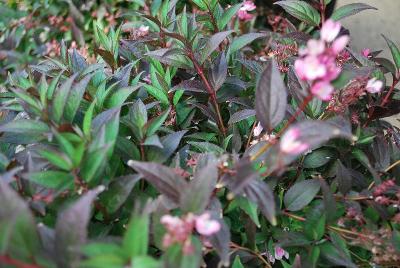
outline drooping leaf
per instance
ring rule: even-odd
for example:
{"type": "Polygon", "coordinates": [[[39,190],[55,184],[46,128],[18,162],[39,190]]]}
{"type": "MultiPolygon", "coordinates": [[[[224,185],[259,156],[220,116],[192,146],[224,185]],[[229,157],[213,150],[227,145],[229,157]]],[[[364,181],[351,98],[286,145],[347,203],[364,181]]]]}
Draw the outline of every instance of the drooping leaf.
{"type": "Polygon", "coordinates": [[[193,213],[198,214],[202,213],[208,204],[210,200],[211,195],[215,187],[217,180],[218,175],[217,162],[215,161],[209,161],[203,166],[197,166],[193,178],[190,182],[188,186],[184,191],[181,196],[180,206],[184,211],[193,213]]]}
{"type": "Polygon", "coordinates": [[[388,45],[390,50],[395,64],[398,71],[400,68],[400,51],[399,49],[394,42],[389,39],[384,35],[382,35],[383,37],[386,41],[388,45]]]}
{"type": "Polygon", "coordinates": [[[242,5],[242,3],[241,3],[234,5],[225,10],[222,16],[217,22],[219,30],[223,30],[228,23],[230,22],[234,15],[236,15],[238,11],[242,5]]]}
{"type": "Polygon", "coordinates": [[[227,76],[227,72],[228,68],[225,53],[221,53],[214,61],[211,67],[211,71],[209,75],[210,81],[212,85],[214,90],[217,90],[222,86],[226,79],[227,76]]]}
{"type": "Polygon", "coordinates": [[[3,206],[0,206],[0,255],[10,254],[19,260],[29,261],[31,257],[35,255],[40,249],[38,233],[36,229],[34,219],[27,205],[10,186],[3,181],[3,177],[0,177],[0,202],[3,206]]]}
{"type": "Polygon", "coordinates": [[[48,171],[33,172],[22,174],[22,177],[28,180],[38,184],[47,188],[60,189],[72,188],[74,182],[73,177],[71,174],[64,172],[60,171],[56,171],[46,170],[48,171]]]}
{"type": "Polygon", "coordinates": [[[150,222],[149,215],[145,212],[141,213],[135,212],[132,217],[123,238],[122,245],[124,251],[127,256],[133,258],[131,257],[145,256],[147,252],[148,248],[149,232],[149,226],[150,222]]]}
{"type": "Polygon", "coordinates": [[[100,195],[100,199],[106,208],[108,213],[111,214],[115,213],[123,204],[127,199],[133,188],[140,178],[140,176],[136,175],[127,175],[125,176],[117,177],[109,185],[107,190],[100,195]]]}
{"type": "Polygon", "coordinates": [[[20,120],[11,121],[0,126],[0,132],[20,133],[27,134],[35,135],[39,134],[43,134],[50,131],[50,129],[48,125],[40,121],[38,121],[27,119],[18,119],[20,120]]]}
{"type": "Polygon", "coordinates": [[[287,93],[286,88],[280,74],[276,61],[273,59],[268,61],[266,69],[262,73],[257,85],[256,92],[255,101],[256,117],[260,122],[264,129],[271,131],[282,121],[285,115],[287,104],[287,93]]]}
{"type": "Polygon", "coordinates": [[[314,179],[310,179],[312,180],[307,180],[294,184],[287,192],[284,197],[285,206],[288,210],[292,211],[296,211],[300,210],[310,203],[314,199],[315,195],[319,192],[320,188],[320,184],[318,180],[314,179]]]}
{"type": "Polygon", "coordinates": [[[248,118],[256,115],[256,111],[253,109],[243,109],[231,115],[230,120],[229,118],[228,124],[234,124],[241,121],[246,119],[248,118]]]}
{"type": "Polygon", "coordinates": [[[257,39],[262,38],[267,36],[267,34],[263,33],[248,33],[246,34],[241,35],[238,37],[234,38],[229,48],[229,53],[234,53],[252,42],[257,39]]]}
{"type": "Polygon", "coordinates": [[[58,266],[64,268],[73,267],[77,267],[80,261],[80,254],[78,248],[86,243],[87,235],[87,228],[91,215],[91,205],[98,193],[104,190],[104,186],[100,186],[95,189],[88,192],[67,208],[62,212],[58,216],[55,229],[55,251],[57,255],[56,259],[58,266]]]}
{"type": "Polygon", "coordinates": [[[365,10],[370,9],[377,10],[377,8],[371,6],[363,3],[352,3],[340,7],[335,10],[330,18],[337,21],[349,16],[353,15],[365,10]]]}
{"type": "Polygon", "coordinates": [[[130,160],[128,161],[128,165],[138,172],[143,175],[145,179],[157,189],[160,193],[165,194],[168,198],[177,203],[179,203],[180,198],[181,194],[187,186],[183,178],[171,169],[165,166],[158,164],[150,162],[142,162],[130,160]]]}
{"type": "Polygon", "coordinates": [[[55,90],[52,105],[52,118],[53,118],[55,122],[59,123],[63,115],[65,106],[67,105],[68,97],[72,88],[73,81],[74,81],[78,74],[74,74],[74,75],[68,78],[59,88],[55,90]]]}
{"type": "Polygon", "coordinates": [[[316,9],[306,2],[305,1],[295,0],[292,0],[288,1],[280,1],[273,3],[280,6],[287,12],[296,18],[309,24],[313,26],[318,26],[320,23],[320,17],[319,13],[316,9]]]}
{"type": "Polygon", "coordinates": [[[204,49],[202,49],[201,54],[201,58],[200,63],[202,63],[212,54],[225,39],[225,38],[229,36],[233,31],[229,30],[231,31],[226,31],[217,33],[210,37],[210,39],[208,40],[204,49]]]}
{"type": "Polygon", "coordinates": [[[344,166],[340,160],[337,160],[336,164],[336,168],[335,172],[336,174],[336,178],[338,182],[339,190],[344,194],[348,193],[350,190],[352,186],[352,177],[348,169],[344,166]]]}

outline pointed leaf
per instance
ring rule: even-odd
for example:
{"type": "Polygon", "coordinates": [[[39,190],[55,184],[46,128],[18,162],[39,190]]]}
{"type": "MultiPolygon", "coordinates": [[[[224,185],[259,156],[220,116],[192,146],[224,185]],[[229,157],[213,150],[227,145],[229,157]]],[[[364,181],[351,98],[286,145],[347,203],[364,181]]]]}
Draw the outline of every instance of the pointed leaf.
{"type": "Polygon", "coordinates": [[[257,119],[259,120],[264,129],[271,131],[282,121],[285,115],[287,104],[287,92],[286,87],[281,77],[277,64],[273,58],[272,60],[268,61],[266,69],[262,73],[257,85],[256,92],[256,98],[255,102],[256,114],[257,119]]]}

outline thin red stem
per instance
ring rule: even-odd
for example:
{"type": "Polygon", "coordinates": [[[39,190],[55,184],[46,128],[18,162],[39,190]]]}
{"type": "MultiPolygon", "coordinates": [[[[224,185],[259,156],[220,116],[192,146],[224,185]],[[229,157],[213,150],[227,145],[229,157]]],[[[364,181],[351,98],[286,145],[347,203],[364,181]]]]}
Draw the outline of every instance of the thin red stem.
{"type": "Polygon", "coordinates": [[[216,93],[212,86],[210,84],[204,73],[202,66],[197,62],[192,51],[191,50],[188,54],[189,57],[193,63],[194,66],[202,81],[203,82],[210,97],[213,105],[215,109],[218,121],[217,123],[219,127],[219,128],[225,138],[226,134],[226,131],[220,111],[219,105],[217,101],[216,93]]]}
{"type": "Polygon", "coordinates": [[[388,92],[383,100],[381,104],[381,106],[385,106],[389,100],[390,97],[395,87],[399,81],[399,80],[394,78],[393,81],[393,82],[388,92]]]}
{"type": "Polygon", "coordinates": [[[7,255],[0,255],[0,263],[6,264],[7,265],[11,265],[17,268],[40,268],[42,267],[35,264],[28,264],[12,258],[7,255]]]}

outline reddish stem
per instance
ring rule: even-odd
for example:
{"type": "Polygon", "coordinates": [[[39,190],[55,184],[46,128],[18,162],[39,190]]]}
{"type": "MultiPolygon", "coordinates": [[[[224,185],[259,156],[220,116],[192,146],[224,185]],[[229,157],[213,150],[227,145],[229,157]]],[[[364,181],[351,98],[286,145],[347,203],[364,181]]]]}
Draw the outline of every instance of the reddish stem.
{"type": "Polygon", "coordinates": [[[390,97],[395,87],[399,81],[399,80],[394,78],[393,81],[393,82],[388,92],[383,100],[381,104],[381,106],[385,106],[389,100],[390,97]]]}
{"type": "Polygon", "coordinates": [[[218,120],[217,125],[218,123],[219,128],[225,138],[226,132],[220,111],[219,105],[217,101],[216,93],[212,86],[211,86],[204,73],[203,69],[197,61],[194,56],[193,52],[189,50],[188,56],[193,63],[194,66],[202,81],[206,87],[206,89],[211,99],[213,105],[216,111],[217,116],[218,120]]]}
{"type": "Polygon", "coordinates": [[[41,268],[41,267],[35,264],[28,264],[12,258],[7,255],[0,255],[0,263],[2,263],[8,265],[12,265],[17,268],[41,268]]]}

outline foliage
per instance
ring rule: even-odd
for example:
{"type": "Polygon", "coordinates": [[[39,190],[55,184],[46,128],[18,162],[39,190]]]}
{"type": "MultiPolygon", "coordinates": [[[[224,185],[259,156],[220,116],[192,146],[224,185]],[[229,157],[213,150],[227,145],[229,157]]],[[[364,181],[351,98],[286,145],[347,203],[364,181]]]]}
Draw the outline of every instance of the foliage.
{"type": "Polygon", "coordinates": [[[400,54],[398,45],[384,36],[394,59],[381,58],[378,51],[353,51],[347,47],[346,31],[336,21],[373,7],[361,3],[347,5],[333,12],[332,20],[328,19],[327,6],[332,1],[276,1],[274,6],[254,9],[252,2],[205,0],[181,1],[171,0],[86,2],[70,1],[10,1],[0,4],[1,109],[0,124],[0,267],[40,268],[55,267],[141,267],[342,267],[395,266],[400,260],[400,191],[398,179],[400,172],[400,129],[383,118],[399,113],[400,54]],[[266,13],[269,21],[260,22],[266,13]]]}

